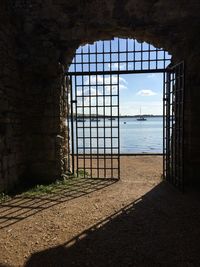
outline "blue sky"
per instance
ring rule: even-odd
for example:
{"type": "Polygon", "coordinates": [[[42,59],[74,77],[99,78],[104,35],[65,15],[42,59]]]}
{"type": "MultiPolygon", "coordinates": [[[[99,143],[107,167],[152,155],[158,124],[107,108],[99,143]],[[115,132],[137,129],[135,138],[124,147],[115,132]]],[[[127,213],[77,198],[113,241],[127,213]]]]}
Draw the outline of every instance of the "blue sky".
{"type": "MultiPolygon", "coordinates": [[[[76,64],[76,71],[84,72],[85,71],[121,70],[132,70],[130,69],[140,70],[142,65],[144,70],[150,68],[152,70],[156,69],[155,59],[163,59],[164,53],[166,58],[170,59],[170,55],[162,50],[163,49],[155,51],[156,48],[146,43],[139,43],[129,38],[127,43],[125,39],[116,38],[110,42],[111,41],[99,41],[92,44],[81,46],[77,51],[76,59],[76,63],[80,63],[82,64],[76,64]],[[150,59],[150,63],[144,62],[142,61],[150,59]],[[117,51],[121,51],[122,53],[116,53],[117,51]],[[134,60],[139,61],[134,64],[134,60]],[[128,53],[124,53],[124,51],[129,51],[128,53]],[[107,53],[103,55],[103,51],[107,53]],[[87,55],[91,52],[90,56],[87,55]],[[109,53],[110,51],[115,53],[109,53]],[[134,49],[135,53],[132,52],[134,49]],[[120,63],[115,63],[119,61],[120,63]]],[[[119,82],[120,96],[120,115],[136,115],[140,113],[140,108],[142,114],[162,115],[163,109],[162,103],[163,93],[163,74],[153,73],[147,74],[120,74],[119,82]]],[[[107,78],[109,84],[109,77],[100,75],[96,76],[91,76],[90,81],[94,86],[91,91],[91,94],[95,94],[97,85],[102,85],[107,78]]],[[[77,79],[78,83],[83,84],[86,92],[88,94],[88,89],[87,85],[89,82],[89,76],[84,76],[84,80],[80,75],[77,79]]],[[[161,61],[156,63],[158,68],[165,68],[164,61],[161,61]]],[[[72,63],[70,70],[74,71],[74,66],[72,63]]],[[[77,92],[81,94],[81,85],[77,92]]],[[[105,90],[109,90],[109,86],[105,86],[105,90]]]]}
{"type": "Polygon", "coordinates": [[[149,74],[134,74],[120,75],[124,80],[123,84],[126,86],[120,87],[120,115],[136,115],[140,113],[140,107],[141,109],[141,113],[144,114],[162,115],[162,102],[163,94],[162,96],[163,90],[163,74],[153,73],[149,74]]]}

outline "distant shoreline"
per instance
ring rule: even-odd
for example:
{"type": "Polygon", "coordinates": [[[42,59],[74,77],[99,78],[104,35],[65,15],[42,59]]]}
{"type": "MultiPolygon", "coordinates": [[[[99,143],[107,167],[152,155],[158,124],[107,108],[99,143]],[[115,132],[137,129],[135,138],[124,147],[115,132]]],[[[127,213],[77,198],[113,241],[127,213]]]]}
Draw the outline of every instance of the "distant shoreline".
{"type": "Polygon", "coordinates": [[[139,115],[122,115],[118,117],[127,118],[133,118],[142,116],[145,117],[163,117],[163,115],[154,115],[143,114],[139,115]]]}
{"type": "MultiPolygon", "coordinates": [[[[141,115],[120,115],[119,118],[137,118],[141,116],[145,117],[146,118],[151,118],[158,117],[162,118],[164,116],[162,115],[153,115],[143,114],[141,115]]],[[[103,117],[107,118],[111,118],[110,117],[114,118],[118,118],[118,116],[108,116],[98,115],[100,116],[92,115],[85,114],[83,115],[77,115],[77,118],[91,118],[89,117],[94,118],[105,118],[103,117]]],[[[76,116],[74,115],[73,117],[75,118],[76,116]]]]}

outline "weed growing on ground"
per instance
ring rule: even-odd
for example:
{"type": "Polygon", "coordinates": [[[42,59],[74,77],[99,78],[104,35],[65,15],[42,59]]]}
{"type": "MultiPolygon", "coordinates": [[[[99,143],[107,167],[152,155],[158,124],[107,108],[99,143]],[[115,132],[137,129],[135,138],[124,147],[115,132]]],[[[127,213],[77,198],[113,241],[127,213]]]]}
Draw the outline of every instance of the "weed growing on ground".
{"type": "MultiPolygon", "coordinates": [[[[12,194],[12,196],[15,196],[19,194],[20,196],[25,197],[32,197],[45,195],[50,194],[55,194],[62,190],[66,189],[73,190],[74,186],[75,186],[73,182],[75,178],[76,180],[81,179],[89,177],[88,173],[83,170],[81,170],[75,175],[70,174],[65,177],[65,178],[61,180],[57,180],[54,182],[50,184],[45,185],[43,184],[39,184],[33,187],[28,189],[24,189],[24,192],[20,193],[20,194],[16,192],[15,194],[12,194]]],[[[0,193],[0,203],[2,203],[6,201],[11,198],[11,195],[6,194],[4,193],[0,193]]]]}
{"type": "Polygon", "coordinates": [[[4,193],[0,193],[0,203],[2,203],[10,199],[10,196],[4,193]]]}

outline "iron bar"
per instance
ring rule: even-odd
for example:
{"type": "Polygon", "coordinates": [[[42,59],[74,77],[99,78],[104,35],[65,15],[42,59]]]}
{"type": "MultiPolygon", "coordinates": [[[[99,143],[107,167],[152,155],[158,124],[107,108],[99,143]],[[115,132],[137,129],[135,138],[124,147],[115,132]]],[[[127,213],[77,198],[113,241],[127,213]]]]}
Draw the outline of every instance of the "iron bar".
{"type": "MultiPolygon", "coordinates": [[[[89,102],[90,106],[88,107],[89,109],[90,126],[90,127],[89,131],[90,129],[90,177],[93,177],[93,168],[92,153],[92,122],[91,124],[92,115],[91,111],[92,105],[91,90],[91,86],[89,86],[89,102]]],[[[89,85],[91,85],[91,76],[89,76],[89,85]]],[[[89,59],[89,72],[91,71],[90,68],[90,56],[89,59]]],[[[89,54],[90,52],[90,46],[88,48],[89,50],[89,54]]]]}
{"type": "MultiPolygon", "coordinates": [[[[83,123],[83,129],[82,127],[83,135],[82,141],[83,145],[83,153],[84,157],[83,164],[83,171],[84,169],[83,175],[85,179],[86,174],[85,169],[86,164],[85,155],[85,148],[86,150],[85,143],[85,127],[84,129],[85,123],[85,119],[84,121],[85,115],[84,117],[85,112],[85,108],[84,93],[85,93],[84,90],[84,77],[82,74],[81,78],[81,82],[82,86],[81,90],[82,100],[83,105],[82,109],[83,123]]],[[[84,62],[83,55],[83,48],[81,48],[81,58],[82,62],[84,62]]],[[[84,71],[83,67],[83,63],[81,66],[82,68],[82,72],[84,71]]],[[[81,149],[80,145],[79,148],[81,149]]]]}
{"type": "Polygon", "coordinates": [[[126,74],[144,74],[157,73],[161,73],[165,72],[165,69],[163,68],[159,68],[161,69],[147,70],[149,69],[141,70],[121,70],[115,71],[117,70],[109,71],[89,71],[91,72],[87,71],[83,72],[79,71],[75,72],[66,72],[66,75],[72,75],[77,76],[88,75],[109,75],[126,74]]]}
{"type": "Polygon", "coordinates": [[[73,113],[74,115],[73,110],[74,108],[73,103],[74,105],[73,98],[72,82],[72,76],[70,76],[70,90],[71,106],[71,142],[72,158],[72,174],[74,174],[74,169],[75,171],[74,164],[74,117],[73,113]]]}
{"type": "MultiPolygon", "coordinates": [[[[107,110],[105,110],[106,108],[105,107],[106,101],[105,86],[103,88],[103,107],[104,105],[103,109],[104,121],[103,120],[104,124],[103,123],[104,127],[104,138],[103,136],[104,140],[104,165],[103,163],[104,167],[104,177],[108,176],[107,175],[106,170],[106,148],[105,150],[106,144],[106,134],[105,119],[105,114],[106,116],[105,111],[107,110]]],[[[105,66],[104,55],[103,58],[103,72],[105,72],[105,66]]],[[[105,51],[105,43],[103,40],[103,54],[105,51]]],[[[105,75],[103,75],[103,84],[105,84],[105,75]]],[[[111,55],[110,57],[110,67],[112,71],[111,60],[111,55]]]]}
{"type": "MultiPolygon", "coordinates": [[[[79,137],[78,132],[78,127],[77,116],[77,112],[78,108],[77,110],[77,104],[75,107],[76,113],[75,113],[76,129],[76,153],[77,155],[79,154],[78,151],[78,135],[79,137]]],[[[77,97],[77,89],[76,91],[77,77],[79,76],[74,76],[75,78],[75,82],[74,80],[75,84],[75,88],[74,86],[75,94],[75,103],[76,105],[77,97]]],[[[79,168],[79,164],[78,155],[76,158],[77,177],[79,177],[79,171],[78,173],[79,168]]]]}

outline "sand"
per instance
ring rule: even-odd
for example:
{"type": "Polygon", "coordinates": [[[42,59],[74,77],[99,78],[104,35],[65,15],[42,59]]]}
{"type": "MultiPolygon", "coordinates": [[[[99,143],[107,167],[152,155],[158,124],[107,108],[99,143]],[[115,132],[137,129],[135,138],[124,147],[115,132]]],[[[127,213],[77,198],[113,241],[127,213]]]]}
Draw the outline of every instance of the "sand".
{"type": "Polygon", "coordinates": [[[0,206],[0,266],[106,266],[156,266],[200,266],[197,237],[200,237],[200,216],[195,207],[200,204],[196,199],[191,200],[188,195],[183,195],[161,180],[162,168],[162,156],[122,156],[121,161],[121,180],[117,182],[110,180],[94,180],[88,179],[72,180],[74,190],[61,190],[56,194],[33,198],[23,198],[19,196],[5,203],[0,206]]]}

